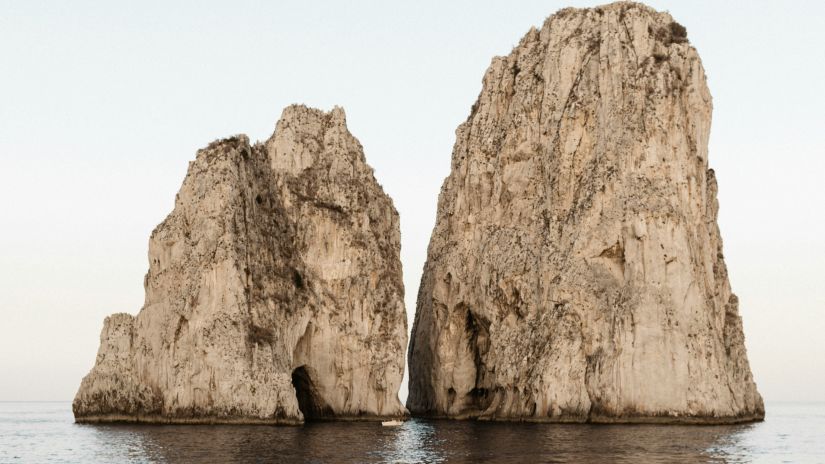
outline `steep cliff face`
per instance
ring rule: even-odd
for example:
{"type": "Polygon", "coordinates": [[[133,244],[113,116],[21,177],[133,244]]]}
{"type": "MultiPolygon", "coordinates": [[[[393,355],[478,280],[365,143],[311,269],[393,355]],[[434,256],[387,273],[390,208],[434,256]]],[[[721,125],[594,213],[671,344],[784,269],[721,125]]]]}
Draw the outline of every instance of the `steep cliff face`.
{"type": "Polygon", "coordinates": [[[339,107],[328,113],[293,105],[285,109],[273,135],[266,143],[251,145],[245,135],[218,141],[199,151],[176,198],[174,210],[153,232],[149,244],[150,268],[145,280],[146,301],[138,315],[116,314],[105,319],[96,365],[83,380],[73,404],[76,421],[115,421],[241,423],[298,423],[311,418],[374,419],[406,415],[397,395],[403,372],[406,326],[400,258],[399,217],[391,201],[374,178],[357,140],[347,131],[344,113],[339,107]]]}
{"type": "Polygon", "coordinates": [[[409,358],[411,373],[408,407],[413,414],[503,420],[621,422],[734,422],[762,419],[765,410],[748,365],[737,301],[728,281],[717,222],[716,180],[708,165],[708,141],[712,105],[702,65],[683,28],[668,15],[639,4],[617,3],[593,9],[564,9],[548,19],[540,30],[531,29],[508,57],[495,57],[483,80],[483,88],[467,121],[458,128],[450,174],[443,186],[419,294],[409,358]]]}

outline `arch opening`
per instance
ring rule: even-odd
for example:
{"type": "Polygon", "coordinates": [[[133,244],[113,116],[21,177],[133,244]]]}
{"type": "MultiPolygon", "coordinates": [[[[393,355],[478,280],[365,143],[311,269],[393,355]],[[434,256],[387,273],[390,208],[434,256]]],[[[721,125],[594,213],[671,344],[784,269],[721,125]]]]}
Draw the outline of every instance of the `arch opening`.
{"type": "Polygon", "coordinates": [[[293,370],[292,375],[292,384],[295,390],[299,408],[304,416],[305,421],[321,420],[333,417],[333,412],[323,399],[313,381],[309,371],[305,366],[301,366],[293,370]]]}

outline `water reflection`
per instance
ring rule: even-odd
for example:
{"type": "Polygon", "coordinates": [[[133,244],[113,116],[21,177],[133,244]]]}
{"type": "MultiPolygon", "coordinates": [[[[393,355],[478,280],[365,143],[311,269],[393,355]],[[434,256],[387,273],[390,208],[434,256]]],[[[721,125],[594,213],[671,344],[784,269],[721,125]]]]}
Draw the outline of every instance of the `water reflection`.
{"type": "Polygon", "coordinates": [[[399,427],[382,427],[376,423],[311,423],[301,427],[239,426],[189,426],[83,425],[73,424],[69,403],[0,403],[0,462],[132,463],[155,462],[179,463],[206,462],[415,463],[465,463],[580,462],[584,463],[731,462],[825,462],[825,406],[821,403],[770,405],[767,422],[736,426],[572,425],[490,423],[412,420],[399,427]]]}
{"type": "Polygon", "coordinates": [[[517,462],[579,462],[584,463],[621,462],[728,462],[730,457],[725,451],[748,426],[714,427],[633,425],[624,426],[517,424],[412,420],[399,427],[383,427],[375,423],[345,423],[319,422],[300,427],[232,426],[138,426],[122,425],[88,426],[102,448],[120,443],[126,461],[180,462],[201,461],[246,462],[303,462],[316,463],[337,462],[450,463],[517,462]]]}

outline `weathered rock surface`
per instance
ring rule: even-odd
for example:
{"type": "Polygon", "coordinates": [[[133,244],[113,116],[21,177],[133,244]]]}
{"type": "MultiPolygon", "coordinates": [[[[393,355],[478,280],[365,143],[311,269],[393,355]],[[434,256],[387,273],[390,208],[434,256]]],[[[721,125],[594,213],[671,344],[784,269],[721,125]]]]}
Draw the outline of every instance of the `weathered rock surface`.
{"type": "Polygon", "coordinates": [[[763,419],[764,407],[749,369],[736,297],[730,289],[717,222],[716,182],[707,154],[712,104],[698,52],[687,41],[685,30],[668,15],[639,4],[617,3],[593,9],[564,9],[548,19],[540,30],[531,29],[508,57],[496,57],[484,77],[482,91],[467,121],[458,128],[450,174],[443,186],[419,294],[409,358],[411,378],[408,406],[412,414],[500,420],[617,422],[733,422],[763,419]]]}
{"type": "Polygon", "coordinates": [[[217,423],[301,423],[305,418],[376,419],[407,415],[397,396],[403,372],[406,326],[401,269],[399,219],[391,201],[374,178],[357,140],[347,131],[344,112],[339,107],[328,113],[293,105],[285,110],[271,139],[251,146],[245,135],[220,140],[199,151],[190,166],[171,213],[152,233],[149,245],[150,268],[145,279],[146,302],[138,315],[116,314],[105,319],[96,365],[83,380],[73,404],[76,420],[217,423]]]}

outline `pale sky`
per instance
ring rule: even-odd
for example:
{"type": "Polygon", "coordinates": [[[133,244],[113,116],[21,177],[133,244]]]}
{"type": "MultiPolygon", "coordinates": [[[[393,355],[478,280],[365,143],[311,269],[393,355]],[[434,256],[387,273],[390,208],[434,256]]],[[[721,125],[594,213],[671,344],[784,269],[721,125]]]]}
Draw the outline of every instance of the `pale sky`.
{"type": "MultiPolygon", "coordinates": [[[[288,2],[49,1],[0,1],[0,341],[0,400],[72,400],[81,379],[93,365],[104,316],[114,312],[137,313],[142,304],[149,232],[170,212],[190,159],[212,140],[239,133],[266,140],[285,106],[297,102],[327,110],[338,104],[346,109],[350,131],[362,142],[368,162],[400,212],[407,311],[410,322],[441,183],[448,173],[455,128],[467,117],[492,56],[507,54],[529,28],[564,6],[597,6],[582,1],[436,1],[288,2]]],[[[731,283],[740,300],[750,361],[758,388],[767,400],[825,400],[825,77],[825,2],[727,1],[648,2],[684,24],[704,63],[715,104],[709,158],[719,180],[720,224],[731,283]]]]}

